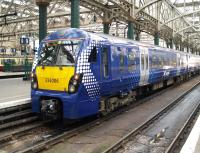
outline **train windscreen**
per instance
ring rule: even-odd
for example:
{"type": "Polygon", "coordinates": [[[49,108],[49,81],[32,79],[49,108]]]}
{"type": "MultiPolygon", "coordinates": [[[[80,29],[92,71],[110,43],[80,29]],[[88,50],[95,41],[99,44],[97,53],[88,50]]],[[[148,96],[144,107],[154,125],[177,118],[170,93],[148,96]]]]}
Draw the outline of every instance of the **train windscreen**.
{"type": "Polygon", "coordinates": [[[37,64],[42,65],[54,65],[63,66],[74,65],[77,57],[77,55],[80,49],[81,43],[82,45],[82,40],[66,40],[68,41],[64,41],[52,42],[44,43],[40,51],[39,63],[37,64]]]}

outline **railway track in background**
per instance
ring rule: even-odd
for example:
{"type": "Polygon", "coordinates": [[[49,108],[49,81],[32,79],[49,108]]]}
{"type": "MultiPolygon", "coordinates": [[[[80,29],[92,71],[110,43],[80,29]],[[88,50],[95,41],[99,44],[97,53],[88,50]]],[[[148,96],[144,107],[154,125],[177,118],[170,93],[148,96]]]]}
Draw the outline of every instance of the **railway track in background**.
{"type": "Polygon", "coordinates": [[[6,128],[10,128],[16,126],[17,126],[30,122],[32,122],[38,119],[38,117],[31,112],[31,109],[30,104],[23,104],[25,105],[16,106],[8,108],[2,109],[0,111],[0,130],[2,130],[6,128]]]}
{"type": "Polygon", "coordinates": [[[190,115],[188,119],[181,129],[178,133],[174,140],[171,143],[165,152],[166,153],[179,153],[181,149],[181,148],[186,140],[195,123],[195,122],[199,115],[200,111],[200,105],[198,105],[190,115]]]}
{"type": "MultiPolygon", "coordinates": [[[[69,129],[64,129],[63,131],[59,131],[56,135],[56,132],[53,131],[53,133],[48,133],[48,139],[39,140],[41,141],[36,143],[23,149],[18,151],[20,153],[34,152],[38,152],[50,147],[54,145],[64,141],[73,137],[77,135],[102,123],[111,119],[132,108],[153,98],[162,94],[162,93],[172,89],[175,86],[173,86],[163,90],[162,90],[150,96],[140,100],[138,102],[131,105],[127,108],[127,107],[121,109],[106,116],[102,118],[99,118],[93,121],[87,123],[83,123],[83,125],[79,125],[69,129]]],[[[181,98],[183,96],[182,94],[181,98]]],[[[190,90],[192,90],[191,88],[190,90]]]]}
{"type": "MultiPolygon", "coordinates": [[[[136,129],[133,130],[117,142],[113,145],[104,151],[102,152],[105,153],[115,153],[119,151],[120,153],[120,149],[124,149],[124,147],[129,141],[133,141],[133,140],[136,136],[140,134],[151,125],[152,125],[157,121],[165,114],[173,108],[179,103],[183,100],[182,99],[195,89],[200,83],[199,81],[198,83],[175,100],[151,118],[146,121],[140,126],[136,129]]],[[[189,118],[182,128],[181,129],[178,134],[171,143],[165,152],[166,153],[172,153],[176,151],[174,150],[181,146],[178,146],[183,138],[184,134],[185,136],[185,131],[187,131],[187,129],[191,124],[194,119],[198,113],[200,108],[200,103],[199,103],[191,114],[189,118]]]]}
{"type": "Polygon", "coordinates": [[[16,106],[8,108],[2,109],[0,111],[0,142],[5,142],[10,140],[14,137],[17,138],[15,137],[25,134],[23,133],[36,128],[40,127],[48,123],[50,121],[40,122],[38,116],[32,113],[30,104],[24,104],[22,105],[16,106]]]}

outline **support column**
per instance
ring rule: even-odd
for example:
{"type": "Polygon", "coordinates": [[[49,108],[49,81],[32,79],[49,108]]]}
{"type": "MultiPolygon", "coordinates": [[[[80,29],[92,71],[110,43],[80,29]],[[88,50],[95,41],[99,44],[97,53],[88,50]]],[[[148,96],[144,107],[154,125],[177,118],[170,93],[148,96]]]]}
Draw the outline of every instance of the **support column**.
{"type": "Polygon", "coordinates": [[[159,33],[157,32],[155,32],[154,37],[154,45],[159,45],[159,33]]]}
{"type": "Polygon", "coordinates": [[[140,41],[140,34],[141,32],[138,28],[135,32],[135,40],[140,41]]]}
{"type": "Polygon", "coordinates": [[[128,27],[127,38],[130,39],[134,39],[134,27],[133,22],[129,21],[128,22],[128,27]]]}
{"type": "Polygon", "coordinates": [[[103,25],[103,33],[108,34],[109,34],[110,24],[109,22],[104,22],[103,25]]]}
{"type": "Polygon", "coordinates": [[[187,45],[187,53],[189,53],[189,47],[187,45]]]}
{"type": "Polygon", "coordinates": [[[49,4],[49,0],[36,0],[36,5],[40,6],[39,7],[39,43],[46,37],[47,31],[47,7],[49,4]]]}
{"type": "Polygon", "coordinates": [[[80,26],[80,12],[79,14],[80,10],[79,5],[80,4],[80,0],[71,0],[71,27],[74,28],[79,28],[80,26]]]}
{"type": "Polygon", "coordinates": [[[173,39],[170,39],[169,44],[169,46],[172,50],[173,48],[173,39]]]}
{"type": "Polygon", "coordinates": [[[136,35],[135,39],[136,41],[140,41],[140,32],[137,32],[136,35]]]}

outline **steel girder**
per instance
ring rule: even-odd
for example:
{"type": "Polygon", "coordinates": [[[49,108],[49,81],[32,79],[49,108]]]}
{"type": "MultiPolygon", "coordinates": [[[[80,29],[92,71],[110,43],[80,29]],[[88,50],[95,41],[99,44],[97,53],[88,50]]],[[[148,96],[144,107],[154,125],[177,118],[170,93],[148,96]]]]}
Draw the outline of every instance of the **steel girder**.
{"type": "MultiPolygon", "coordinates": [[[[172,21],[164,25],[163,24],[172,19],[182,15],[174,6],[169,0],[106,0],[80,0],[81,10],[85,7],[87,12],[81,17],[81,21],[83,25],[92,23],[84,21],[87,20],[92,21],[94,17],[98,17],[97,22],[101,22],[100,19],[104,22],[123,21],[123,24],[128,21],[133,21],[137,30],[140,31],[144,31],[153,35],[155,31],[159,31],[161,38],[168,40],[174,37],[176,42],[183,40],[187,40],[188,36],[184,37],[185,36],[184,32],[179,30],[192,26],[184,17],[172,21]]],[[[11,1],[4,0],[3,3],[9,6],[10,10],[15,10],[16,7],[21,17],[11,19],[12,21],[8,20],[8,25],[3,25],[3,20],[0,24],[1,25],[0,30],[5,33],[11,32],[15,33],[19,33],[18,31],[20,26],[27,31],[34,31],[34,30],[38,23],[37,14],[38,9],[34,4],[33,0],[21,0],[20,3],[15,3],[11,1]],[[25,27],[24,23],[28,24],[28,28],[23,28],[25,27]]],[[[50,5],[49,10],[49,14],[48,27],[59,27],[59,23],[62,27],[63,25],[68,26],[70,19],[67,15],[70,13],[61,13],[60,10],[62,10],[65,12],[69,11],[70,4],[69,0],[53,0],[50,5]]],[[[195,28],[191,27],[187,32],[195,32],[195,28]]],[[[3,8],[2,6],[2,12],[6,12],[7,7],[3,8]]]]}

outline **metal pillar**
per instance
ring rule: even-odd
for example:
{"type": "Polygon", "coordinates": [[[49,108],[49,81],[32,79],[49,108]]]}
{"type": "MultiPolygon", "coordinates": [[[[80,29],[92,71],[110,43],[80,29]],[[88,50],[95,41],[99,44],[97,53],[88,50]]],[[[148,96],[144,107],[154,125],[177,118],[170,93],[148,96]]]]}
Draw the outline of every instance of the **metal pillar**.
{"type": "Polygon", "coordinates": [[[134,39],[134,27],[133,22],[129,21],[128,24],[128,30],[127,35],[128,39],[134,39]]]}
{"type": "Polygon", "coordinates": [[[178,50],[179,50],[179,48],[178,44],[175,44],[175,49],[178,50]]]}
{"type": "Polygon", "coordinates": [[[155,32],[154,37],[154,45],[159,45],[159,33],[157,32],[155,32]]]}
{"type": "Polygon", "coordinates": [[[49,0],[36,0],[36,3],[39,7],[39,42],[41,42],[45,37],[47,33],[47,7],[49,4],[49,0]]]}
{"type": "Polygon", "coordinates": [[[179,49],[181,51],[182,51],[182,47],[183,47],[181,43],[180,42],[179,49]]]}
{"type": "Polygon", "coordinates": [[[136,35],[135,39],[136,41],[140,41],[140,32],[137,32],[136,35]]]}
{"type": "Polygon", "coordinates": [[[108,34],[109,34],[110,24],[109,22],[104,22],[103,25],[103,33],[108,34]]]}
{"type": "Polygon", "coordinates": [[[172,50],[173,48],[173,40],[171,38],[169,42],[169,46],[172,50]]]}
{"type": "Polygon", "coordinates": [[[71,0],[71,27],[74,28],[79,28],[80,26],[80,12],[79,14],[80,10],[79,5],[80,4],[80,0],[71,0]]]}
{"type": "Polygon", "coordinates": [[[187,53],[189,53],[189,47],[187,45],[187,53]]]}

